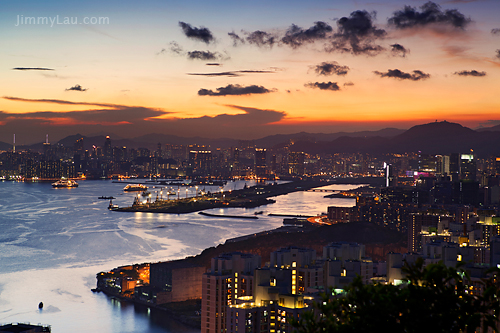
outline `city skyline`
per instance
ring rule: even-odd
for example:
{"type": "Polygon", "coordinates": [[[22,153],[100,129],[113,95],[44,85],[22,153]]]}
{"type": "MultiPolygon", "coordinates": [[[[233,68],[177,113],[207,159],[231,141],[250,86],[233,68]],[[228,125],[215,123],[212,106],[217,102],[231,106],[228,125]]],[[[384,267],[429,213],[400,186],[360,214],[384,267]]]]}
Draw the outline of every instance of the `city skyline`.
{"type": "Polygon", "coordinates": [[[498,125],[499,101],[495,98],[500,64],[500,25],[496,20],[500,5],[493,1],[481,0],[356,2],[322,1],[307,4],[300,1],[244,4],[223,2],[163,2],[150,0],[144,3],[110,1],[105,4],[90,1],[76,5],[60,1],[44,3],[6,1],[1,6],[0,23],[4,48],[0,55],[2,75],[0,106],[0,141],[11,142],[14,133],[20,145],[41,142],[47,134],[56,140],[78,133],[89,135],[111,133],[123,137],[133,137],[153,133],[220,138],[254,139],[273,134],[375,130],[390,127],[405,129],[428,122],[447,120],[472,128],[498,125]]]}

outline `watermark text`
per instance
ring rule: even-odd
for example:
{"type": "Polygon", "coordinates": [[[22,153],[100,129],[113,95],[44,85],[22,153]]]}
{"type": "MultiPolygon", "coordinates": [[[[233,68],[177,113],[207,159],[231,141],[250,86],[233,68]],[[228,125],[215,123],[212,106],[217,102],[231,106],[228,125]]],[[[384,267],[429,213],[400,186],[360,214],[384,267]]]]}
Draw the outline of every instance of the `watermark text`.
{"type": "Polygon", "coordinates": [[[37,17],[31,16],[17,15],[16,27],[23,25],[48,25],[52,27],[59,25],[109,25],[110,23],[109,17],[85,17],[61,16],[58,15],[50,17],[50,16],[37,17]]]}

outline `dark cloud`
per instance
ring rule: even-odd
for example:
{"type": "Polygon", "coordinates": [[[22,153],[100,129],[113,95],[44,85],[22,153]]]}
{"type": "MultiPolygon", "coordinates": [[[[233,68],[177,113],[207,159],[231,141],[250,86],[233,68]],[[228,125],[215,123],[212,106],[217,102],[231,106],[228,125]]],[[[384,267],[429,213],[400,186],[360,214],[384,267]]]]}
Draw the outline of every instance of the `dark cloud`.
{"type": "MultiPolygon", "coordinates": [[[[221,118],[223,117],[232,118],[232,122],[238,121],[242,126],[262,125],[277,122],[283,119],[287,115],[286,112],[266,109],[260,109],[248,107],[239,106],[235,105],[226,105],[226,106],[246,112],[244,114],[234,115],[218,115],[213,118],[221,118]]],[[[225,120],[224,123],[229,124],[225,120]]]]}
{"type": "Polygon", "coordinates": [[[496,29],[492,29],[491,32],[491,33],[497,35],[495,34],[500,34],[500,28],[494,28],[496,29]]]}
{"type": "Polygon", "coordinates": [[[53,71],[55,70],[50,68],[32,67],[14,67],[16,68],[12,68],[12,70],[29,71],[33,70],[38,71],[53,71]]]}
{"type": "Polygon", "coordinates": [[[247,86],[243,86],[236,84],[230,84],[225,87],[220,87],[216,89],[216,91],[211,90],[207,89],[201,89],[198,91],[198,95],[203,96],[217,96],[238,95],[261,94],[270,93],[276,90],[270,90],[262,86],[253,85],[247,86]]]}
{"type": "Polygon", "coordinates": [[[352,82],[346,82],[342,85],[347,86],[354,86],[354,83],[352,82]]]}
{"type": "Polygon", "coordinates": [[[405,47],[401,45],[396,43],[396,44],[389,45],[392,47],[391,52],[394,56],[396,56],[398,55],[402,57],[405,57],[408,52],[409,54],[409,50],[405,48],[405,47]]]}
{"type": "Polygon", "coordinates": [[[239,35],[234,32],[229,32],[228,34],[231,38],[233,41],[233,46],[238,46],[240,44],[244,44],[245,42],[245,40],[239,36],[239,35]]]}
{"type": "Polygon", "coordinates": [[[500,49],[498,49],[494,52],[496,52],[495,57],[499,59],[500,59],[500,49]]]}
{"type": "Polygon", "coordinates": [[[469,3],[483,1],[485,0],[446,0],[448,1],[444,1],[444,3],[453,3],[451,4],[458,3],[469,3]]]}
{"type": "Polygon", "coordinates": [[[480,123],[480,127],[491,127],[495,126],[500,125],[500,120],[488,120],[485,122],[480,123]]]}
{"type": "Polygon", "coordinates": [[[465,70],[457,72],[455,72],[454,75],[465,76],[472,76],[479,77],[486,76],[487,74],[486,72],[482,71],[481,72],[474,70],[469,71],[465,70]]]}
{"type": "Polygon", "coordinates": [[[340,65],[335,61],[331,61],[333,62],[322,62],[322,63],[315,66],[310,66],[311,69],[315,71],[316,74],[321,75],[327,76],[336,74],[337,75],[342,76],[347,74],[350,69],[348,66],[344,66],[340,65]]]}
{"type": "Polygon", "coordinates": [[[5,137],[11,137],[12,133],[16,133],[16,137],[26,141],[39,142],[48,132],[54,141],[76,133],[84,135],[92,135],[97,132],[111,132],[123,137],[138,136],[153,133],[165,133],[183,136],[194,135],[217,138],[223,136],[244,139],[253,139],[264,136],[276,131],[275,124],[287,116],[284,111],[261,109],[232,105],[226,105],[233,110],[230,114],[221,114],[214,116],[207,116],[184,118],[168,118],[162,117],[169,113],[160,109],[99,103],[94,104],[112,107],[109,109],[94,109],[92,103],[80,103],[61,100],[32,100],[13,97],[9,97],[10,101],[52,103],[64,105],[92,105],[92,109],[73,111],[52,111],[21,113],[9,113],[0,111],[0,136],[5,137]]]}
{"type": "MultiPolygon", "coordinates": [[[[165,53],[168,51],[174,54],[184,56],[191,60],[202,60],[206,61],[215,60],[226,60],[230,58],[228,56],[218,52],[194,50],[195,51],[184,51],[183,47],[177,43],[177,42],[173,41],[169,43],[168,49],[162,49],[158,54],[165,53]]],[[[212,63],[208,64],[209,65],[215,65],[212,63]]],[[[221,65],[217,63],[216,66],[221,65]]]]}
{"type": "Polygon", "coordinates": [[[413,71],[413,74],[403,72],[398,69],[394,69],[394,70],[389,69],[386,73],[375,71],[373,72],[381,77],[385,77],[394,78],[402,80],[409,80],[416,81],[429,78],[431,74],[427,74],[419,70],[417,70],[413,71]]]}
{"type": "Polygon", "coordinates": [[[336,82],[310,82],[308,83],[307,83],[303,86],[310,88],[315,88],[323,90],[329,90],[336,91],[340,90],[340,88],[336,82]]]}
{"type": "Polygon", "coordinates": [[[319,21],[314,23],[314,26],[307,29],[304,29],[294,24],[285,32],[285,36],[281,38],[281,42],[286,45],[296,48],[301,46],[305,43],[312,43],[318,40],[325,39],[329,33],[333,31],[332,27],[328,24],[324,22],[319,21]]]}
{"type": "Polygon", "coordinates": [[[215,40],[211,32],[208,28],[200,27],[201,28],[194,27],[187,23],[179,21],[179,25],[182,29],[185,35],[189,38],[191,38],[205,42],[207,44],[215,40]]]}
{"type": "Polygon", "coordinates": [[[235,77],[240,76],[237,72],[229,71],[230,72],[225,72],[207,73],[187,73],[187,75],[198,76],[216,77],[218,76],[235,77]]]}
{"type": "Polygon", "coordinates": [[[372,56],[378,54],[384,50],[383,47],[374,43],[378,39],[384,38],[386,35],[386,31],[382,29],[377,29],[373,23],[375,13],[370,14],[366,11],[357,10],[351,13],[349,17],[343,17],[337,21],[338,31],[333,35],[331,44],[327,46],[326,50],[330,52],[336,51],[341,52],[348,52],[357,55],[363,54],[372,56]]]}
{"type": "Polygon", "coordinates": [[[403,29],[427,26],[431,24],[442,24],[454,27],[460,29],[465,29],[467,25],[471,22],[471,19],[466,17],[456,9],[442,11],[440,5],[430,1],[420,7],[421,11],[419,11],[415,8],[410,6],[406,6],[401,10],[394,12],[392,17],[388,18],[388,24],[398,29],[403,29]]]}
{"type": "Polygon", "coordinates": [[[206,60],[219,60],[225,57],[222,54],[218,52],[204,51],[194,50],[196,51],[188,51],[187,54],[188,59],[195,60],[195,59],[208,61],[206,60]]]}
{"type": "Polygon", "coordinates": [[[270,48],[278,41],[278,37],[274,34],[263,31],[258,30],[250,33],[247,33],[246,40],[249,44],[254,44],[260,47],[270,47],[270,48]]]}
{"type": "Polygon", "coordinates": [[[188,75],[203,76],[213,77],[220,76],[225,76],[232,77],[241,76],[241,74],[261,74],[276,73],[276,71],[266,70],[240,70],[236,71],[219,72],[211,73],[188,73],[188,75]]]}
{"type": "Polygon", "coordinates": [[[62,100],[38,99],[27,99],[12,97],[2,97],[5,99],[13,101],[26,102],[32,102],[69,105],[84,105],[106,107],[106,109],[97,109],[78,111],[43,111],[23,113],[9,113],[11,120],[28,119],[42,121],[52,121],[56,123],[61,120],[73,125],[79,124],[122,123],[129,123],[141,120],[149,119],[167,114],[167,112],[160,110],[142,107],[118,105],[114,104],[99,103],[74,102],[62,100]]]}
{"type": "Polygon", "coordinates": [[[265,74],[270,73],[276,73],[277,70],[239,70],[238,73],[257,73],[257,74],[261,73],[265,74]]]}
{"type": "Polygon", "coordinates": [[[77,84],[77,85],[74,86],[66,89],[64,90],[69,91],[78,91],[83,92],[89,89],[85,88],[81,87],[83,86],[77,84]]]}
{"type": "MultiPolygon", "coordinates": [[[[177,42],[173,41],[169,43],[169,50],[174,53],[177,54],[184,54],[184,50],[183,49],[177,42]]],[[[164,51],[165,49],[161,50],[164,51]]]]}
{"type": "Polygon", "coordinates": [[[59,104],[64,105],[82,105],[95,106],[113,108],[120,108],[125,107],[127,106],[117,104],[101,103],[78,102],[73,102],[64,100],[48,99],[29,99],[14,97],[6,96],[1,97],[6,100],[22,102],[41,103],[59,104]]]}

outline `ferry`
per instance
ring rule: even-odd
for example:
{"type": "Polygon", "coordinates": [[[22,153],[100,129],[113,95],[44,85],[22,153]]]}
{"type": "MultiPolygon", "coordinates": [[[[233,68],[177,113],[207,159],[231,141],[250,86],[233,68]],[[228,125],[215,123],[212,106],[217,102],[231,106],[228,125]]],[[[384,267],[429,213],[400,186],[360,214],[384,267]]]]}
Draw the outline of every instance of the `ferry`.
{"type": "Polygon", "coordinates": [[[75,181],[67,179],[66,180],[62,179],[52,183],[52,187],[57,188],[67,188],[78,187],[79,184],[75,181]]]}
{"type": "Polygon", "coordinates": [[[126,191],[130,192],[133,191],[144,191],[148,189],[148,187],[144,185],[140,184],[127,184],[129,185],[125,186],[123,190],[126,191]]]}

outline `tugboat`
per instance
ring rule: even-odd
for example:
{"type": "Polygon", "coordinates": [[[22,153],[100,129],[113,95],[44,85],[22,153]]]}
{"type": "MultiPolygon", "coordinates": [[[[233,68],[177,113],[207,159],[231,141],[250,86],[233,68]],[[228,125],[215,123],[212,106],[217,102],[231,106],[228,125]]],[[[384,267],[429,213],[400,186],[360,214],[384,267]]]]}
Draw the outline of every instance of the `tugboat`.
{"type": "Polygon", "coordinates": [[[78,187],[79,184],[75,181],[68,179],[62,179],[52,183],[52,187],[57,188],[67,188],[78,187]]]}
{"type": "Polygon", "coordinates": [[[116,210],[120,207],[117,205],[112,203],[112,201],[111,199],[108,207],[109,210],[116,210]]]}

